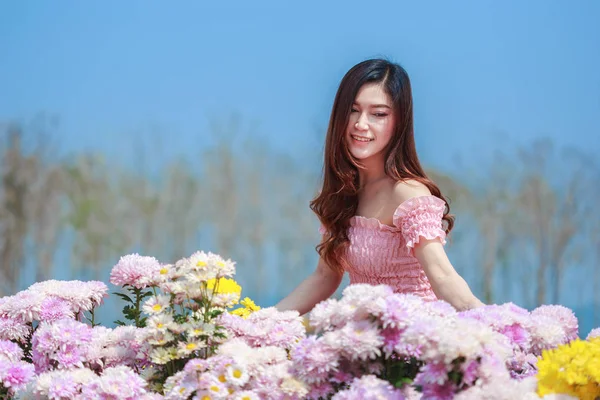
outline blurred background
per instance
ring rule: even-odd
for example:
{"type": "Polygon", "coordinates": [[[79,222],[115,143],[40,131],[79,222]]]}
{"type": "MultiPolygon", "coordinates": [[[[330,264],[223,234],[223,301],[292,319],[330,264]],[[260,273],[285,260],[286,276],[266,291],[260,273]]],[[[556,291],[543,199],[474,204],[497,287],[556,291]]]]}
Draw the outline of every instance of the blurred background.
{"type": "MultiPolygon", "coordinates": [[[[403,65],[411,77],[415,104],[416,143],[423,165],[449,198],[457,222],[446,251],[454,265],[481,299],[489,303],[513,302],[530,310],[540,304],[561,304],[576,311],[583,336],[600,323],[600,165],[600,2],[596,1],[433,1],[227,2],[74,1],[2,2],[0,6],[0,296],[13,294],[37,281],[52,279],[101,280],[108,284],[109,272],[121,256],[135,252],[171,263],[198,250],[216,252],[237,262],[237,278],[246,294],[262,306],[272,306],[315,269],[318,221],[307,204],[319,188],[324,138],[332,102],[341,77],[351,66],[367,58],[384,57],[403,65]]],[[[110,325],[122,308],[113,295],[100,310],[100,322],[110,325]]]]}

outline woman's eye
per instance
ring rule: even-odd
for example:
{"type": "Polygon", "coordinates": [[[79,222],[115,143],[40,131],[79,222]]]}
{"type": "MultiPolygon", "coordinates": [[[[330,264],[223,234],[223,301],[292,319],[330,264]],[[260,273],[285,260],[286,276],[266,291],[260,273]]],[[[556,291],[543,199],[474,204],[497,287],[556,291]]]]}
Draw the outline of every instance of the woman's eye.
{"type": "Polygon", "coordinates": [[[385,117],[389,114],[383,113],[375,113],[374,115],[377,117],[385,117]]]}
{"type": "Polygon", "coordinates": [[[351,112],[358,112],[358,110],[354,108],[353,109],[352,107],[351,112]]]}

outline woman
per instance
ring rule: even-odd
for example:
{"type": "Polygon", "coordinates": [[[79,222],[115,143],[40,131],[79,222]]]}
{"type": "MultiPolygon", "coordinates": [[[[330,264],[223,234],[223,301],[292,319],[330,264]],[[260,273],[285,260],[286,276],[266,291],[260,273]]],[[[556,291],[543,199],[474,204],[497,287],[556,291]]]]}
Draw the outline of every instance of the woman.
{"type": "Polygon", "coordinates": [[[340,285],[344,271],[349,273],[351,283],[388,284],[397,292],[415,294],[426,300],[444,299],[458,310],[464,310],[484,305],[472,293],[468,285],[449,262],[443,247],[447,235],[453,227],[454,218],[449,213],[449,206],[439,189],[425,174],[417,157],[413,129],[413,105],[410,81],[406,71],[400,66],[385,60],[375,59],[362,62],[350,69],[341,81],[334,102],[326,138],[323,187],[319,194],[311,203],[311,208],[320,219],[322,239],[317,248],[320,258],[315,272],[306,279],[290,294],[275,306],[280,310],[297,310],[301,315],[309,312],[317,303],[330,297],[340,285]]]}

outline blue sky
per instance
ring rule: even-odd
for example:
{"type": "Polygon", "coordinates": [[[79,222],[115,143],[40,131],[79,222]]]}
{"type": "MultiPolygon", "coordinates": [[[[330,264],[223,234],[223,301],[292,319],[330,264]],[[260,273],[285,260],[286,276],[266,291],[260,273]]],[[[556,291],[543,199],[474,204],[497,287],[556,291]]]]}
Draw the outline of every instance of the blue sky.
{"type": "Polygon", "coordinates": [[[390,1],[386,2],[312,1],[297,3],[275,1],[233,2],[196,2],[102,1],[1,2],[0,7],[0,120],[13,119],[28,121],[40,111],[59,116],[61,123],[54,141],[62,155],[82,149],[99,149],[115,157],[131,157],[135,140],[156,141],[157,157],[189,156],[214,139],[208,123],[210,118],[227,118],[231,112],[239,112],[247,122],[253,121],[266,144],[300,155],[319,148],[335,91],[344,71],[365,58],[384,56],[401,63],[410,74],[414,90],[417,145],[424,163],[452,170],[457,153],[469,164],[498,148],[511,148],[539,137],[550,137],[559,145],[571,145],[594,152],[600,150],[600,4],[594,1],[390,1]]]}
{"type": "Polygon", "coordinates": [[[61,122],[53,141],[58,156],[89,150],[104,152],[113,163],[135,164],[138,141],[149,143],[154,160],[172,160],[179,157],[191,158],[215,140],[215,132],[209,129],[211,119],[226,119],[233,113],[240,113],[260,142],[301,158],[320,149],[335,92],[342,75],[353,65],[367,58],[384,56],[402,64],[412,78],[417,146],[424,164],[459,173],[465,169],[456,162],[458,155],[467,166],[476,166],[497,148],[509,152],[538,138],[550,138],[559,146],[573,146],[597,155],[600,146],[600,1],[517,0],[441,1],[306,1],[302,2],[258,1],[207,2],[203,1],[51,1],[0,1],[0,122],[8,120],[29,121],[40,112],[58,116],[61,122]]]}

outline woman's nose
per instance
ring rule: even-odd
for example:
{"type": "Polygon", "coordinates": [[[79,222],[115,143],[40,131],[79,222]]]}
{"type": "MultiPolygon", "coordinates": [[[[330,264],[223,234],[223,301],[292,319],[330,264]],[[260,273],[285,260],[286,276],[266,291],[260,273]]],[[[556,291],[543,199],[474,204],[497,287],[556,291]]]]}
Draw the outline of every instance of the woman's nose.
{"type": "Polygon", "coordinates": [[[364,130],[368,129],[368,125],[366,116],[363,114],[361,114],[355,124],[355,128],[360,130],[364,130]]]}

